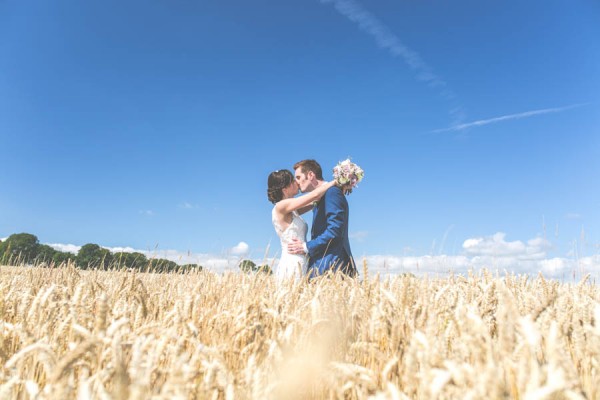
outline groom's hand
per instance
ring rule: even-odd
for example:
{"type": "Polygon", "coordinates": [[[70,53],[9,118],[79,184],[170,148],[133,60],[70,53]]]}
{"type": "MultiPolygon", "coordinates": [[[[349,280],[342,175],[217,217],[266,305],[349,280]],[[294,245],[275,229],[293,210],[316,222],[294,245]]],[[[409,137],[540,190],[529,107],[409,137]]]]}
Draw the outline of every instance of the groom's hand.
{"type": "Polygon", "coordinates": [[[304,242],[296,238],[295,238],[289,243],[288,244],[288,253],[293,254],[304,254],[306,253],[304,245],[304,242]]]}
{"type": "Polygon", "coordinates": [[[346,185],[341,186],[342,192],[345,194],[343,195],[348,195],[352,193],[352,188],[350,184],[346,185]]]}

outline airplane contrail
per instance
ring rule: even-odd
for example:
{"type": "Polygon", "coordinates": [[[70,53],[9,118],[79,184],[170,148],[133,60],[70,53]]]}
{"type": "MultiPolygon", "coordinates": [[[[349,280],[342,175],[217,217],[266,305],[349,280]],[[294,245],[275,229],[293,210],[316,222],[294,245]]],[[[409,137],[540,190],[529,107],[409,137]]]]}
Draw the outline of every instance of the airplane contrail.
{"type": "Polygon", "coordinates": [[[436,133],[451,131],[461,131],[469,128],[482,126],[499,122],[510,120],[526,118],[539,115],[562,112],[571,109],[580,107],[587,104],[575,104],[568,106],[535,110],[519,113],[506,115],[492,118],[479,120],[467,123],[459,124],[446,128],[434,130],[431,132],[436,133]]]}
{"type": "Polygon", "coordinates": [[[401,58],[416,74],[417,79],[424,82],[429,86],[433,88],[440,89],[440,94],[446,99],[454,103],[452,108],[449,113],[456,121],[463,121],[465,113],[463,107],[458,103],[457,97],[448,87],[447,83],[433,72],[432,68],[421,58],[419,54],[402,43],[402,41],[395,35],[391,31],[388,27],[367,10],[358,2],[354,0],[319,0],[324,4],[332,4],[339,13],[358,25],[360,29],[374,38],[377,46],[388,51],[392,56],[401,58]]]}

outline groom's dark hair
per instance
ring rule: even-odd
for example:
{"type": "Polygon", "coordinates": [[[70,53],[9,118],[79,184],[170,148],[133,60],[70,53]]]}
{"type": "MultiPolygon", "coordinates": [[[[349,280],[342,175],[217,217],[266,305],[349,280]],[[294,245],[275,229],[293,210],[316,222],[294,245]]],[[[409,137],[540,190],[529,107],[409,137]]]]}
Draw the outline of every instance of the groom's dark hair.
{"type": "Polygon", "coordinates": [[[312,159],[307,159],[298,162],[293,166],[294,170],[300,168],[302,173],[307,174],[310,170],[314,173],[317,179],[323,181],[322,169],[318,162],[312,159]]]}

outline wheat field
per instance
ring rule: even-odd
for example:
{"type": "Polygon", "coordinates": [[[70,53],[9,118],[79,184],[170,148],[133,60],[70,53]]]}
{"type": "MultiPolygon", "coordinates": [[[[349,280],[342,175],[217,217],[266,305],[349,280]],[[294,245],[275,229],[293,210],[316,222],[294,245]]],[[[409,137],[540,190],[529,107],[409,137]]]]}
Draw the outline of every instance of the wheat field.
{"type": "Polygon", "coordinates": [[[585,279],[576,285],[523,276],[493,274],[485,271],[468,276],[428,277],[399,276],[382,279],[364,274],[356,280],[331,277],[307,283],[277,283],[272,276],[229,273],[194,272],[183,274],[158,274],[121,271],[81,271],[70,266],[60,268],[0,267],[0,399],[437,399],[600,399],[600,295],[596,284],[585,279]]]}

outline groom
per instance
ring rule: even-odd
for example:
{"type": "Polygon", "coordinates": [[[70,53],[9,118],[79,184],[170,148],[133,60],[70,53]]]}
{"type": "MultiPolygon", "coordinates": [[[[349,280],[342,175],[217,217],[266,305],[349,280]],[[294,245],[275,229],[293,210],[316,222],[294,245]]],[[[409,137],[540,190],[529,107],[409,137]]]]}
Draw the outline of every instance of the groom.
{"type": "MultiPolygon", "coordinates": [[[[325,192],[322,198],[318,201],[313,209],[313,220],[311,234],[311,240],[305,243],[297,239],[293,239],[288,245],[288,252],[294,254],[308,254],[309,260],[307,275],[311,278],[324,274],[330,271],[334,272],[339,271],[351,277],[357,276],[357,271],[350,248],[348,236],[349,206],[342,189],[337,186],[333,186],[325,192]]],[[[324,183],[321,166],[314,160],[304,160],[294,164],[295,178],[302,192],[309,192],[324,183]]]]}

